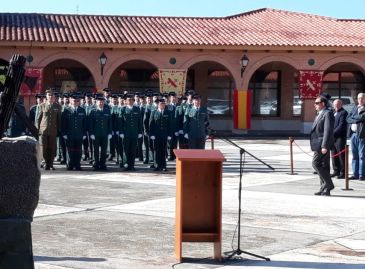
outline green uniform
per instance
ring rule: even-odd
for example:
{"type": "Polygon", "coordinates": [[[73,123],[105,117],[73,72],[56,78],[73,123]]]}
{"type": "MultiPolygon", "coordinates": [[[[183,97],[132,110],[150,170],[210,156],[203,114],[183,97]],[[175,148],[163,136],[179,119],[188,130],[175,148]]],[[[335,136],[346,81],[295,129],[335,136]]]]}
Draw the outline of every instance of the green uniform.
{"type": "Polygon", "coordinates": [[[160,170],[166,169],[166,157],[167,141],[169,136],[171,140],[172,132],[171,115],[170,111],[166,107],[163,111],[157,110],[152,111],[150,118],[150,122],[149,126],[150,130],[150,135],[155,138],[155,158],[157,166],[155,170],[160,170]]]}
{"type": "Polygon", "coordinates": [[[179,133],[179,138],[178,136],[179,144],[179,148],[182,149],[187,149],[188,147],[188,140],[184,138],[183,124],[184,120],[184,112],[185,114],[184,104],[181,104],[176,107],[175,113],[176,127],[179,133]]]}
{"type": "Polygon", "coordinates": [[[117,122],[118,114],[118,105],[114,105],[110,106],[111,119],[112,123],[112,137],[109,142],[109,150],[110,156],[109,160],[111,161],[116,155],[118,140],[118,126],[117,122]]]}
{"type": "Polygon", "coordinates": [[[82,106],[85,110],[86,116],[86,131],[87,135],[86,139],[83,140],[84,154],[84,160],[91,159],[93,159],[93,145],[92,141],[90,137],[90,128],[91,122],[90,115],[92,110],[96,109],[96,107],[94,104],[90,104],[90,105],[85,104],[82,106]]]}
{"type": "Polygon", "coordinates": [[[144,106],[143,123],[143,136],[145,148],[145,158],[144,163],[147,164],[149,163],[150,159],[150,151],[151,151],[153,155],[153,149],[149,147],[152,147],[152,144],[150,140],[149,127],[149,122],[152,109],[152,104],[148,104],[144,106]]]}
{"type": "Polygon", "coordinates": [[[38,128],[40,135],[40,141],[42,148],[43,156],[46,165],[46,169],[53,167],[53,161],[56,154],[57,144],[57,136],[61,130],[61,119],[62,107],[57,103],[50,104],[48,103],[42,103],[39,108],[38,116],[36,122],[36,127],[38,128]]]}
{"type": "Polygon", "coordinates": [[[185,112],[184,123],[184,133],[189,135],[188,136],[189,149],[205,149],[205,142],[207,134],[207,128],[209,125],[208,116],[208,112],[206,108],[202,107],[198,108],[193,106],[185,112]]]}
{"type": "Polygon", "coordinates": [[[108,136],[112,134],[112,125],[111,120],[110,109],[104,106],[102,110],[98,108],[92,111],[90,115],[91,122],[90,127],[90,135],[95,137],[93,142],[94,150],[94,170],[106,170],[106,155],[108,143],[108,136]],[[100,155],[99,153],[100,150],[100,155]]]}
{"type": "Polygon", "coordinates": [[[86,120],[86,113],[84,108],[80,107],[67,107],[62,113],[62,130],[61,128],[62,135],[66,142],[67,152],[67,166],[68,170],[76,169],[79,170],[81,169],[80,165],[82,153],[82,142],[84,138],[86,140],[87,131],[86,120]]]}
{"type": "Polygon", "coordinates": [[[172,138],[169,142],[169,149],[170,147],[169,154],[169,160],[175,160],[175,155],[173,151],[173,150],[177,148],[177,145],[179,134],[178,130],[179,132],[178,126],[176,108],[177,110],[177,105],[175,104],[169,104],[166,108],[168,109],[170,113],[171,123],[171,130],[172,138]]]}
{"type": "Polygon", "coordinates": [[[126,170],[135,170],[134,168],[138,138],[139,135],[142,135],[142,123],[140,111],[138,107],[134,106],[130,107],[126,106],[121,109],[118,119],[119,133],[124,135],[123,144],[124,142],[124,149],[126,157],[127,164],[128,166],[126,170]]]}

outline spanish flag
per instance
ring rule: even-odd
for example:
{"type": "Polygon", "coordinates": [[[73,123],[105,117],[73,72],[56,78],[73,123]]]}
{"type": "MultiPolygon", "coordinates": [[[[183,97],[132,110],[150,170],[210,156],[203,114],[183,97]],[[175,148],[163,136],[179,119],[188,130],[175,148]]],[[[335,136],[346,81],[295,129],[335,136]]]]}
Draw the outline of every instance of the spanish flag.
{"type": "Polygon", "coordinates": [[[248,90],[234,90],[234,128],[237,129],[250,129],[251,125],[251,100],[252,92],[248,90]]]}

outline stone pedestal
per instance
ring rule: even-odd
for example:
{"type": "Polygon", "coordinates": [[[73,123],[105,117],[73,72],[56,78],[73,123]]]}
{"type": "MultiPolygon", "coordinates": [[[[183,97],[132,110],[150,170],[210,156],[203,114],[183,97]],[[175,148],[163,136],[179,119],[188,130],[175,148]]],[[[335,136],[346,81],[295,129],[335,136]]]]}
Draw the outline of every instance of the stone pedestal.
{"type": "Polygon", "coordinates": [[[14,268],[30,269],[34,268],[31,233],[31,224],[34,212],[38,204],[41,173],[39,169],[38,150],[38,142],[30,137],[21,137],[12,139],[1,139],[0,142],[0,269],[16,269],[14,268]]]}

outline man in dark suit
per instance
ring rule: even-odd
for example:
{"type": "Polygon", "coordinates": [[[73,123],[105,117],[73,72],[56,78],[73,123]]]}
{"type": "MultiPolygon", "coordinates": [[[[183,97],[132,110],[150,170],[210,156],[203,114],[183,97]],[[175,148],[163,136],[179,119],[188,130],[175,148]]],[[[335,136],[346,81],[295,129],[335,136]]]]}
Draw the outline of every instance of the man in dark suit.
{"type": "Polygon", "coordinates": [[[333,177],[337,176],[338,179],[345,179],[345,156],[344,152],[339,154],[345,147],[346,143],[347,127],[347,123],[346,119],[348,114],[346,110],[342,106],[342,102],[340,99],[336,99],[333,103],[335,121],[334,126],[334,145],[330,154],[336,157],[332,157],[332,165],[334,173],[330,175],[333,177]]]}
{"type": "Polygon", "coordinates": [[[334,116],[331,110],[327,108],[328,99],[323,96],[318,96],[315,101],[315,108],[318,114],[313,124],[310,135],[310,141],[311,149],[314,153],[312,164],[314,170],[318,173],[320,180],[320,190],[314,194],[317,195],[324,195],[329,196],[332,189],[334,189],[334,185],[331,179],[330,170],[330,149],[332,148],[334,140],[333,132],[334,128],[334,116]]]}

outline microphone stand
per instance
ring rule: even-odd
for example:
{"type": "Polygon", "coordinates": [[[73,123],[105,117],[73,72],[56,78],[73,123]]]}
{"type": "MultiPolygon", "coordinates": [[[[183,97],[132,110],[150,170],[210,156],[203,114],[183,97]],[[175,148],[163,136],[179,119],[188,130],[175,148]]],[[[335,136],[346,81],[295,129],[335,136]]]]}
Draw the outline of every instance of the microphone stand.
{"type": "Polygon", "coordinates": [[[243,164],[243,154],[246,153],[270,168],[270,169],[274,170],[274,168],[264,162],[248,152],[243,148],[239,146],[228,138],[221,138],[223,137],[219,138],[239,149],[240,156],[239,177],[239,199],[238,220],[238,240],[237,249],[230,251],[224,253],[227,255],[226,260],[232,259],[235,255],[239,256],[242,254],[250,255],[251,256],[262,259],[266,261],[270,261],[270,258],[269,258],[249,252],[245,251],[242,250],[240,246],[241,238],[241,208],[242,186],[243,164]]]}

